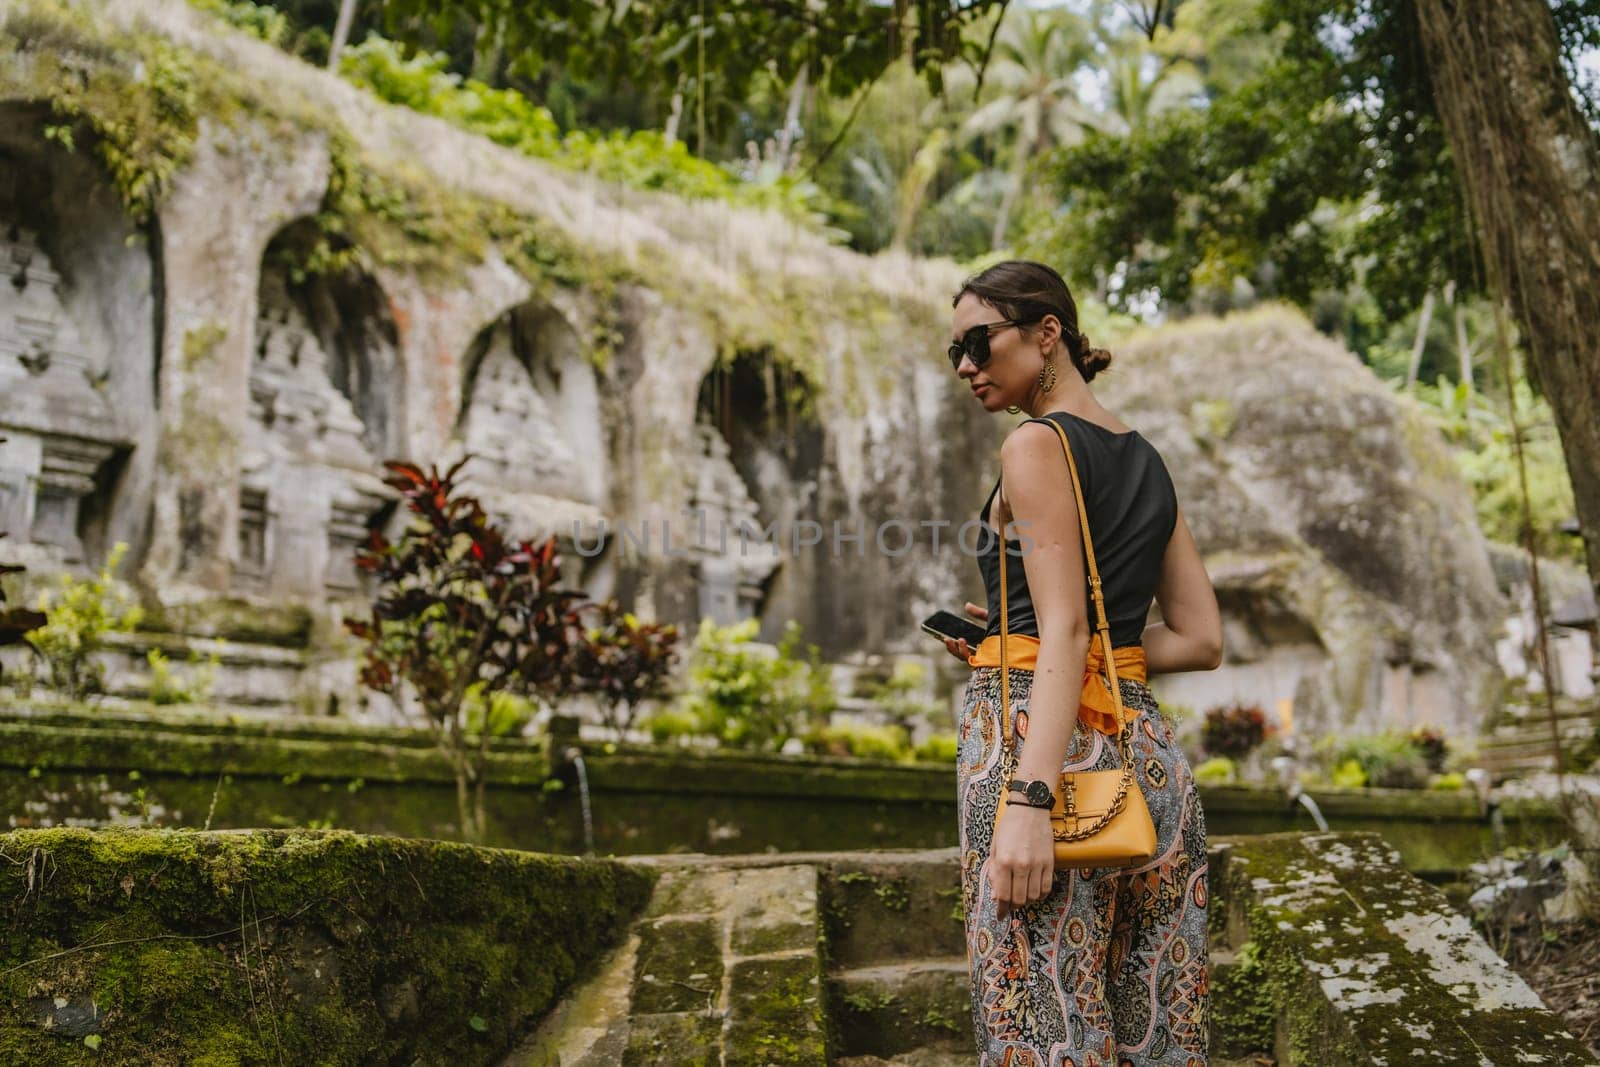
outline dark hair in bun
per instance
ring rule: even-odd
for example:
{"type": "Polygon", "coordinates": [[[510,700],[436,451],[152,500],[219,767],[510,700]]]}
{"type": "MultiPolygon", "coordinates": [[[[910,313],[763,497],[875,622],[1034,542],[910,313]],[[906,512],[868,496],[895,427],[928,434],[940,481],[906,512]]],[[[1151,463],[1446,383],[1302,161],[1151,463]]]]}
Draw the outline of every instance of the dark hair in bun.
{"type": "Polygon", "coordinates": [[[952,300],[952,307],[971,291],[1007,318],[1025,323],[1025,332],[1047,314],[1054,314],[1062,326],[1062,342],[1084,381],[1089,382],[1112,362],[1112,355],[1107,349],[1092,347],[1088,337],[1079,331],[1076,303],[1060,274],[1046,264],[1029,260],[1006,260],[993,265],[966,279],[952,300]]]}
{"type": "Polygon", "coordinates": [[[1079,332],[1076,338],[1076,343],[1072,358],[1086,382],[1093,378],[1095,374],[1109,366],[1113,358],[1112,354],[1109,350],[1092,346],[1086,334],[1079,332]]]}

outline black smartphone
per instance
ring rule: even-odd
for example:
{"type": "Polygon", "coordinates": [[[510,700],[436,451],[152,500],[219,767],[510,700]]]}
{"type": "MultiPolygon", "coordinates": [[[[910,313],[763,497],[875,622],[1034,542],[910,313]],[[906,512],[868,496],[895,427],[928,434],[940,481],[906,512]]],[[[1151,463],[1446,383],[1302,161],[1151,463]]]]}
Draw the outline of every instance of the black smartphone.
{"type": "Polygon", "coordinates": [[[974,649],[981,643],[985,636],[985,629],[969,618],[944,610],[939,610],[922,621],[921,628],[924,632],[940,638],[965,639],[970,647],[974,649]]]}

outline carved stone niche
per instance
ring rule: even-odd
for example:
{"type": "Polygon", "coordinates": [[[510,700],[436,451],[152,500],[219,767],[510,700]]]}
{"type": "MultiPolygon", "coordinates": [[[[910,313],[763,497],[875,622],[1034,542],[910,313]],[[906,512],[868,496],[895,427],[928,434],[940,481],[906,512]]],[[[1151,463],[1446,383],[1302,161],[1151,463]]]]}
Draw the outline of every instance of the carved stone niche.
{"type": "Polygon", "coordinates": [[[378,476],[379,462],[367,444],[367,429],[350,400],[330,378],[328,354],[280,269],[267,269],[262,275],[255,347],[249,383],[250,401],[248,425],[242,441],[241,490],[236,581],[243,588],[315,598],[359,591],[361,583],[352,563],[355,546],[365,541],[368,525],[394,495],[378,476]]]}
{"type": "Polygon", "coordinates": [[[85,503],[97,492],[97,477],[111,458],[131,444],[112,429],[117,422],[103,390],[105,380],[104,361],[90,358],[61,299],[61,281],[32,232],[18,226],[0,230],[0,397],[0,435],[7,439],[0,447],[0,527],[18,541],[43,547],[46,557],[65,564],[78,564],[86,559],[79,526],[85,503]]]}
{"type": "Polygon", "coordinates": [[[464,484],[481,497],[486,508],[516,536],[536,541],[554,533],[563,552],[572,552],[578,538],[590,547],[609,536],[601,506],[606,497],[609,477],[597,379],[567,321],[555,310],[526,304],[506,314],[480,333],[467,353],[462,411],[456,428],[455,448],[474,457],[462,471],[464,484]]]}
{"type": "Polygon", "coordinates": [[[710,618],[719,625],[727,625],[758,615],[765,584],[782,561],[781,549],[764,537],[756,505],[731,459],[728,443],[716,428],[701,422],[695,426],[698,457],[692,472],[690,547],[699,580],[699,618],[710,618]]]}

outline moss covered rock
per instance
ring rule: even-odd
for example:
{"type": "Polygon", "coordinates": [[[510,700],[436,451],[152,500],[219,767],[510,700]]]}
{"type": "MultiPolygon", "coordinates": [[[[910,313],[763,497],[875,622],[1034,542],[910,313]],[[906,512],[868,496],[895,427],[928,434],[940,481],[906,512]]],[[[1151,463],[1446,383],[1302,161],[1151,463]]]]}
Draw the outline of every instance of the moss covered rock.
{"type": "Polygon", "coordinates": [[[649,897],[654,872],[615,863],[333,831],[196,832],[74,828],[0,833],[0,901],[6,933],[0,945],[0,1063],[289,1064],[493,1063],[615,938],[649,897]]]}
{"type": "Polygon", "coordinates": [[[1437,890],[1402,870],[1398,853],[1372,833],[1260,835],[1218,843],[1208,880],[1213,897],[1213,948],[1229,960],[1216,976],[1214,1052],[1225,1056],[1270,1050],[1283,1066],[1356,1067],[1371,1064],[1596,1064],[1595,1058],[1437,890]]]}

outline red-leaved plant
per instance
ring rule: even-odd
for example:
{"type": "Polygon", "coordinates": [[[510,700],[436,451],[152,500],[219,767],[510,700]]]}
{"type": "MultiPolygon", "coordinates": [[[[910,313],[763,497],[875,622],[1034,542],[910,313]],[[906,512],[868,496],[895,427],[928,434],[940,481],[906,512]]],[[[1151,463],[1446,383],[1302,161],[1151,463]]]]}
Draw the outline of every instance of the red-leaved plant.
{"type": "Polygon", "coordinates": [[[1257,706],[1235,703],[1230,705],[1211,708],[1206,713],[1201,730],[1201,743],[1207,753],[1232,759],[1243,758],[1263,742],[1268,731],[1265,713],[1257,706]]]}
{"type": "Polygon", "coordinates": [[[606,724],[622,738],[633,726],[643,702],[668,696],[668,684],[681,633],[675,624],[643,623],[612,599],[578,609],[592,614],[582,640],[574,647],[575,679],[578,689],[596,696],[606,724]]]}
{"type": "Polygon", "coordinates": [[[400,701],[407,689],[420,705],[437,744],[454,769],[463,837],[470,842],[485,839],[485,788],[490,736],[486,729],[470,740],[464,731],[464,702],[470,687],[478,686],[484,701],[500,691],[546,702],[574,684],[574,647],[582,636],[577,607],[587,594],[558,588],[560,565],[553,534],[540,544],[508,538],[489,518],[478,499],[460,492],[455,480],[466,458],[444,471],[388,461],[386,483],[397,490],[413,519],[399,539],[392,543],[378,530],[371,531],[368,547],[356,555],[356,564],[379,583],[370,618],[345,620],[346,628],[365,643],[361,682],[400,701]]]}

